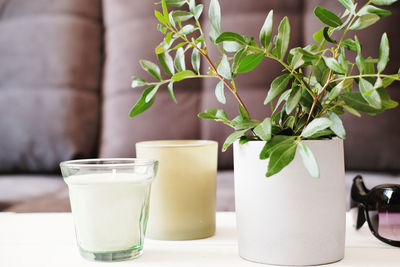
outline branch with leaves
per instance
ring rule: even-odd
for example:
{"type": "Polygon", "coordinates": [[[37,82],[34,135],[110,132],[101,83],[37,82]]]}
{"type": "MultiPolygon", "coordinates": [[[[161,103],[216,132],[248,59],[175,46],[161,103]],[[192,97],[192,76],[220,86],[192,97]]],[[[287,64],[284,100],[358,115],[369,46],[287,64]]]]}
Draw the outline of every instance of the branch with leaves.
{"type": "Polygon", "coordinates": [[[319,177],[319,168],[312,152],[302,140],[338,137],[344,139],[347,133],[339,116],[347,112],[359,117],[361,112],[374,115],[396,107],[399,104],[391,99],[385,88],[394,82],[400,80],[400,74],[383,74],[389,60],[389,41],[386,33],[382,34],[378,58],[363,57],[362,46],[357,37],[349,38],[347,32],[362,30],[390,15],[390,11],[380,7],[392,5],[396,0],[371,0],[362,6],[352,0],[337,0],[344,6],[344,12],[338,15],[318,5],[313,13],[325,25],[313,35],[315,44],[289,49],[291,27],[288,18],[284,17],[280,22],[277,34],[273,36],[274,13],[270,11],[261,29],[258,42],[253,37],[231,32],[221,32],[221,10],[218,0],[210,0],[208,15],[211,26],[208,38],[221,54],[214,60],[210,58],[205,35],[199,19],[204,10],[204,6],[192,0],[161,0],[161,11],[155,10],[155,16],[159,22],[157,28],[164,36],[162,42],[156,47],[155,52],[165,75],[161,75],[161,68],[156,64],[147,60],[140,60],[141,67],[157,80],[150,83],[139,77],[132,77],[132,87],[146,87],[141,97],[131,110],[130,117],[137,116],[152,106],[155,100],[157,92],[165,85],[173,101],[177,102],[173,89],[174,83],[187,79],[200,78],[213,78],[219,80],[215,89],[215,96],[221,104],[226,104],[225,89],[230,91],[238,103],[239,115],[230,120],[223,109],[211,108],[199,114],[199,118],[216,120],[232,127],[234,131],[226,140],[223,146],[223,152],[237,139],[242,144],[252,140],[262,140],[266,143],[260,155],[261,160],[269,159],[267,177],[277,174],[294,159],[295,153],[299,151],[306,168],[313,177],[319,177]],[[266,93],[264,104],[271,106],[271,116],[261,121],[252,119],[245,104],[242,100],[235,82],[237,76],[254,70],[264,59],[276,61],[282,65],[283,73],[274,79],[266,93]],[[208,66],[208,73],[201,73],[201,57],[208,66]],[[185,57],[191,51],[191,68],[187,69],[185,57]],[[351,53],[356,55],[354,63],[346,56],[351,53]],[[332,36],[336,32],[341,37],[335,41],[332,36]],[[176,8],[169,11],[168,7],[176,8]]]}

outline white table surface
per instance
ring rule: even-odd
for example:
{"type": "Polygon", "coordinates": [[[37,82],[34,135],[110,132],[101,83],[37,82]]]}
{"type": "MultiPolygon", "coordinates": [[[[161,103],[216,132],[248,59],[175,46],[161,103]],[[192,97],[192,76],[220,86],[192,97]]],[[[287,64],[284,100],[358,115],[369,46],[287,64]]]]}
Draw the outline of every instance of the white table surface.
{"type": "MultiPolygon", "coordinates": [[[[56,267],[105,266],[109,267],[122,266],[148,267],[153,266],[182,266],[186,267],[207,266],[225,266],[229,267],[244,266],[267,266],[246,261],[238,257],[235,224],[235,213],[217,213],[217,231],[215,236],[206,239],[191,241],[158,241],[147,239],[145,241],[143,254],[140,258],[129,261],[114,263],[103,263],[87,261],[80,256],[76,245],[72,217],[70,213],[36,213],[28,214],[0,213],[0,267],[56,267]]],[[[353,229],[351,219],[348,215],[347,226],[345,258],[341,261],[327,266],[356,266],[365,267],[400,266],[400,248],[392,247],[381,242],[373,237],[366,225],[359,232],[353,229]]]]}

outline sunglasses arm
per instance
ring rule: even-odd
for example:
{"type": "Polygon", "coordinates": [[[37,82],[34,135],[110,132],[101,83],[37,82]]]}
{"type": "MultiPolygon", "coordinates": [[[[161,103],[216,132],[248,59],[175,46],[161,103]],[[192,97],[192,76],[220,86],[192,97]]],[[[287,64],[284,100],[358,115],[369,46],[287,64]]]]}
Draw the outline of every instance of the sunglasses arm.
{"type": "Polygon", "coordinates": [[[361,176],[359,175],[353,179],[352,193],[351,191],[351,193],[352,197],[355,201],[363,203],[369,191],[366,187],[361,176]]]}

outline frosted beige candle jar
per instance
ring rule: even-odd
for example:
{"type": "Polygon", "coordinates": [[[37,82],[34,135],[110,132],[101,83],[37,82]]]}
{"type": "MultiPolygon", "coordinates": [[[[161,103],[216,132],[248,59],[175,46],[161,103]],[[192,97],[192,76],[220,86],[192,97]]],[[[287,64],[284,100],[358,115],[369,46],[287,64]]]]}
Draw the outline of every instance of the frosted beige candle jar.
{"type": "Polygon", "coordinates": [[[192,140],[167,140],[165,141],[152,141],[140,142],[136,144],[136,152],[138,158],[159,160],[159,166],[157,177],[152,186],[152,190],[150,201],[149,219],[146,236],[154,239],[165,240],[185,240],[205,238],[211,236],[215,233],[215,220],[216,186],[218,143],[214,141],[192,140]]]}

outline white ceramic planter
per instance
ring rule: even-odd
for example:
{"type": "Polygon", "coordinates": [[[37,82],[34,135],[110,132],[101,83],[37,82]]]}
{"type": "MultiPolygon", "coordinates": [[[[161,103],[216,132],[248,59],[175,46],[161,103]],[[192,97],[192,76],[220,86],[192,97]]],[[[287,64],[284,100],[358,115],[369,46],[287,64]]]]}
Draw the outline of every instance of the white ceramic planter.
{"type": "Polygon", "coordinates": [[[345,190],[343,140],[339,139],[327,140],[305,141],[315,156],[320,168],[320,179],[311,178],[303,165],[301,157],[297,152],[294,161],[279,173],[269,178],[265,176],[267,170],[268,160],[259,161],[259,155],[265,143],[261,141],[253,141],[241,146],[237,141],[234,145],[235,197],[239,251],[240,256],[251,261],[268,264],[285,265],[315,265],[329,263],[341,260],[344,256],[345,228],[345,190]]]}

